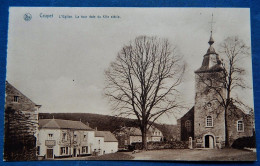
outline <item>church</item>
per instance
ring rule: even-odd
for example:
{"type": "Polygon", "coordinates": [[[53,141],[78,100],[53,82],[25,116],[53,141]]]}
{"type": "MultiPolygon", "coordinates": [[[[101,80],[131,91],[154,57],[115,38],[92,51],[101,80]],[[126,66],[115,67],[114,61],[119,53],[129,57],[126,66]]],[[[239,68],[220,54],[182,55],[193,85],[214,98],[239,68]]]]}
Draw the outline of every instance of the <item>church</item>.
{"type": "Polygon", "coordinates": [[[254,117],[253,112],[247,113],[236,106],[232,103],[229,105],[227,113],[226,126],[225,123],[225,109],[220,103],[221,97],[226,97],[226,89],[224,88],[223,81],[224,77],[223,66],[219,56],[216,52],[213,46],[214,42],[211,31],[209,42],[209,47],[205,55],[204,55],[201,67],[195,71],[195,104],[187,113],[177,120],[178,130],[178,140],[185,141],[192,140],[194,148],[221,148],[225,147],[226,139],[227,137],[229,140],[229,146],[231,146],[234,141],[239,138],[252,136],[254,131],[254,117]],[[208,85],[218,87],[218,91],[212,90],[208,85]],[[227,126],[228,137],[224,134],[227,126]]]}

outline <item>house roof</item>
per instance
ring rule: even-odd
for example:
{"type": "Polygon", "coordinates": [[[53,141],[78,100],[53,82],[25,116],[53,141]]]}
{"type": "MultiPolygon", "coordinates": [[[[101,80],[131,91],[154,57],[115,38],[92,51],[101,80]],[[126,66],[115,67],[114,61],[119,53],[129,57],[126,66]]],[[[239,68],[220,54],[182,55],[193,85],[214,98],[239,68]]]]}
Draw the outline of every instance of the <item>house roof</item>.
{"type": "MultiPolygon", "coordinates": [[[[122,127],[120,130],[130,135],[131,136],[142,136],[142,133],[140,129],[135,127],[122,127]]],[[[161,131],[157,129],[158,128],[152,127],[147,131],[146,135],[147,133],[147,136],[152,136],[153,134],[152,132],[156,130],[161,131]]]]}
{"type": "Polygon", "coordinates": [[[95,131],[95,137],[104,137],[104,136],[102,131],[95,131]]]}
{"type": "Polygon", "coordinates": [[[90,130],[88,131],[94,130],[80,121],[65,120],[59,119],[40,119],[39,122],[39,128],[57,129],[69,129],[86,130],[90,130]]]}
{"type": "Polygon", "coordinates": [[[114,135],[109,131],[95,131],[95,137],[104,137],[104,142],[118,142],[118,141],[114,135]]]}
{"type": "Polygon", "coordinates": [[[142,134],[140,129],[139,128],[131,127],[129,129],[129,134],[133,136],[141,136],[142,134]]]}

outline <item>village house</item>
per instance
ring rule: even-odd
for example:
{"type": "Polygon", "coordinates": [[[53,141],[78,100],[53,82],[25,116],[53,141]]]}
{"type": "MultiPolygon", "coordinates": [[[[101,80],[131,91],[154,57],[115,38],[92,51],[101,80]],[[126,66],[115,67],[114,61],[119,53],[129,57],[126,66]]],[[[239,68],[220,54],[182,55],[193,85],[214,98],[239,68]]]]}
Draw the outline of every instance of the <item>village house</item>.
{"type": "Polygon", "coordinates": [[[39,128],[37,144],[38,153],[38,157],[42,159],[44,158],[47,159],[69,157],[75,157],[93,155],[101,155],[109,153],[113,153],[118,151],[118,141],[112,133],[108,131],[97,131],[91,128],[80,121],[65,120],[59,119],[39,119],[39,128]]]}
{"type": "MultiPolygon", "coordinates": [[[[116,130],[113,132],[118,140],[119,144],[119,148],[125,149],[123,148],[125,148],[133,143],[143,142],[142,141],[142,134],[140,129],[135,127],[126,127],[124,126],[117,130],[116,130]]],[[[146,140],[147,138],[147,142],[158,142],[163,141],[163,135],[161,131],[153,126],[152,125],[148,131],[147,130],[147,135],[146,140]]]]}
{"type": "Polygon", "coordinates": [[[200,148],[224,148],[226,140],[225,135],[225,127],[227,127],[228,133],[228,138],[231,146],[236,139],[241,137],[252,136],[254,129],[253,119],[254,119],[253,111],[248,111],[240,109],[232,103],[230,104],[227,119],[227,125],[225,125],[225,120],[224,107],[219,104],[218,100],[219,96],[214,90],[210,90],[204,80],[215,80],[212,86],[219,87],[218,92],[222,95],[220,96],[225,96],[226,92],[223,85],[223,70],[221,62],[218,55],[213,47],[214,40],[211,33],[209,43],[209,48],[204,56],[202,64],[200,68],[195,71],[195,105],[181,118],[177,120],[178,130],[178,136],[179,140],[183,141],[187,141],[192,138],[195,147],[200,148]]]}
{"type": "Polygon", "coordinates": [[[108,154],[110,153],[114,153],[118,151],[118,141],[114,135],[109,131],[95,131],[95,138],[94,151],[97,152],[98,155],[108,154]]]}
{"type": "Polygon", "coordinates": [[[38,158],[44,158],[48,159],[64,157],[76,157],[80,156],[91,155],[93,151],[94,147],[95,139],[95,131],[91,128],[80,121],[65,120],[59,119],[39,119],[39,130],[37,140],[38,158]]]}
{"type": "Polygon", "coordinates": [[[24,160],[36,160],[36,140],[38,124],[38,112],[41,105],[36,104],[17,89],[6,80],[6,88],[5,109],[5,119],[4,154],[4,160],[9,161],[17,160],[15,161],[24,160]]]}

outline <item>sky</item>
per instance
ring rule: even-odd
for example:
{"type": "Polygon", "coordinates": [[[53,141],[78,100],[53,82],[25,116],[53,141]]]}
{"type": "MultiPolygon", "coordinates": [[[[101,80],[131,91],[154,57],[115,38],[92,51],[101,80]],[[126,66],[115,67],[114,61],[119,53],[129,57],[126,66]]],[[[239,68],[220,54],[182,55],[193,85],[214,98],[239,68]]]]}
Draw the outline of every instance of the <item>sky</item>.
{"type": "MultiPolygon", "coordinates": [[[[212,14],[214,15],[213,36],[215,42],[213,46],[217,49],[219,44],[226,38],[230,36],[239,36],[249,46],[251,45],[250,30],[250,10],[246,8],[74,8],[10,7],[9,12],[8,48],[7,61],[7,80],[24,94],[37,104],[42,105],[40,112],[50,113],[59,112],[95,113],[109,115],[113,115],[111,108],[107,100],[103,95],[103,90],[105,83],[104,78],[104,72],[115,59],[117,54],[123,46],[128,44],[132,40],[141,35],[154,36],[161,38],[167,38],[173,46],[177,46],[187,64],[187,68],[184,80],[180,87],[183,99],[189,109],[193,106],[195,92],[194,71],[200,67],[205,54],[209,46],[208,42],[210,35],[212,14]],[[29,12],[32,17],[29,21],[24,21],[24,15],[29,12]],[[81,18],[81,16],[87,16],[87,18],[81,18]],[[88,16],[96,16],[92,19],[88,16]],[[116,16],[116,18],[111,18],[111,16],[116,16]]],[[[251,88],[246,90],[238,92],[239,97],[247,104],[253,107],[253,93],[251,88]]],[[[252,87],[251,57],[243,60],[243,66],[247,72],[246,82],[252,87]]],[[[157,121],[170,124],[175,124],[177,119],[180,115],[175,116],[163,117],[157,121]]]]}

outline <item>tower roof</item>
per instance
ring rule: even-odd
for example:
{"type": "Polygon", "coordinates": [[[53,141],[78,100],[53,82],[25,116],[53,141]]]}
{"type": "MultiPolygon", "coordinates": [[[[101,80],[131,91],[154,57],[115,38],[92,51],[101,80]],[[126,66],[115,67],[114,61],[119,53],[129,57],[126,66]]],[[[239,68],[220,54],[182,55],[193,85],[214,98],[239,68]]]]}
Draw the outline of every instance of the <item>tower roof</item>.
{"type": "Polygon", "coordinates": [[[212,30],[211,33],[210,38],[208,42],[210,46],[209,47],[206,54],[204,56],[203,61],[201,66],[197,71],[196,69],[195,73],[212,72],[222,71],[223,69],[221,65],[221,60],[220,62],[219,57],[215,50],[213,46],[214,42],[214,40],[212,34],[212,30]]]}

